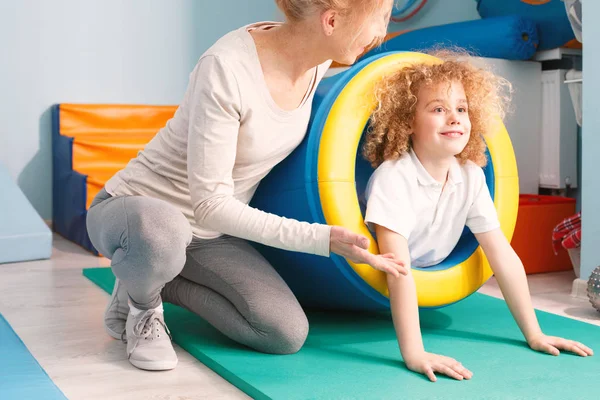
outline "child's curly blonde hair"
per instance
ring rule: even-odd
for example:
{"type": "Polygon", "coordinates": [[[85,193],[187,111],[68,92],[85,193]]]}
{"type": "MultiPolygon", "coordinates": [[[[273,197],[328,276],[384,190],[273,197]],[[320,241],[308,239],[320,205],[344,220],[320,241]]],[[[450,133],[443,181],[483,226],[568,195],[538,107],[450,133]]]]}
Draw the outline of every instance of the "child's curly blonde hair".
{"type": "Polygon", "coordinates": [[[467,98],[469,118],[472,124],[470,139],[462,152],[455,157],[462,163],[470,160],[482,167],[487,162],[485,154],[486,146],[482,135],[488,133],[495,118],[503,118],[512,92],[511,84],[506,80],[484,69],[474,66],[467,53],[459,50],[430,52],[430,54],[442,60],[440,64],[431,65],[425,64],[415,64],[407,66],[385,78],[376,86],[375,93],[378,105],[371,118],[370,125],[363,148],[363,155],[376,169],[383,161],[397,159],[411,148],[411,126],[415,116],[418,92],[422,87],[441,84],[462,83],[467,98]]]}

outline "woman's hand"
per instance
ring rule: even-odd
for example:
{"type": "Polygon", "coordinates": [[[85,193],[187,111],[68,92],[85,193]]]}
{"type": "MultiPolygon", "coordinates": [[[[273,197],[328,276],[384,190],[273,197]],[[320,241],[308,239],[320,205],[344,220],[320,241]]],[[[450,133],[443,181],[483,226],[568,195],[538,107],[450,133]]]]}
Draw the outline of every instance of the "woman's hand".
{"type": "Polygon", "coordinates": [[[472,372],[467,369],[459,362],[452,358],[432,353],[423,352],[404,360],[407,366],[407,367],[414,372],[420,373],[428,377],[434,383],[437,379],[435,373],[436,372],[440,373],[457,380],[469,379],[473,376],[472,372]]]}
{"type": "Polygon", "coordinates": [[[581,343],[559,337],[549,336],[542,334],[532,338],[528,342],[529,346],[534,350],[557,356],[560,354],[560,350],[565,350],[583,357],[592,356],[594,352],[589,348],[581,343]]]}
{"type": "Polygon", "coordinates": [[[375,269],[394,275],[398,278],[401,274],[405,276],[408,272],[403,262],[395,258],[394,254],[375,255],[368,251],[369,243],[369,239],[362,235],[357,234],[345,228],[338,226],[332,226],[330,236],[330,251],[340,255],[356,263],[370,264],[375,269]]]}

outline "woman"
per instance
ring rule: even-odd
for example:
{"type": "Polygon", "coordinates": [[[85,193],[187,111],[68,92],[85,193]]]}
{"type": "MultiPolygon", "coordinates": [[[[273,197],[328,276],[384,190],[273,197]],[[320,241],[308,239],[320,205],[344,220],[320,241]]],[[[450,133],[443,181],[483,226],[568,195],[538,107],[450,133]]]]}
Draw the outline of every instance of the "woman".
{"type": "Polygon", "coordinates": [[[278,248],[327,256],[333,252],[350,259],[396,275],[407,271],[392,255],[372,255],[367,251],[368,239],[341,227],[307,223],[268,214],[248,206],[255,189],[272,168],[294,150],[306,133],[314,90],[332,61],[350,64],[371,44],[385,35],[392,6],[392,0],[275,0],[287,18],[285,23],[262,22],[243,27],[224,36],[203,54],[191,75],[189,86],[182,103],[175,114],[136,158],[109,180],[88,211],[88,232],[94,246],[111,260],[111,267],[117,279],[105,316],[105,328],[114,338],[126,337],[128,358],[135,367],[150,370],[165,370],[175,368],[177,360],[163,316],[162,300],[174,303],[195,312],[232,339],[259,351],[278,354],[295,353],[303,344],[309,331],[306,316],[289,288],[273,268],[247,241],[253,241],[278,248]]]}

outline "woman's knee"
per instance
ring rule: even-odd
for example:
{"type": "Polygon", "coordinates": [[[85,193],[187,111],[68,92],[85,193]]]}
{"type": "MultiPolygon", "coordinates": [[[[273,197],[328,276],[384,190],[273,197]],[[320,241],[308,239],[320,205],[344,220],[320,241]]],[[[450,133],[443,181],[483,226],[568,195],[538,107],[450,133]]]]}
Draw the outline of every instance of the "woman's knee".
{"type": "Polygon", "coordinates": [[[184,252],[192,239],[191,227],[187,219],[180,210],[169,204],[161,204],[158,202],[147,202],[144,207],[136,208],[134,213],[128,213],[127,219],[128,225],[128,233],[131,238],[137,240],[151,251],[158,254],[163,254],[167,253],[172,249],[177,249],[179,253],[184,252]]]}
{"type": "Polygon", "coordinates": [[[112,212],[113,204],[116,199],[112,198],[104,199],[98,199],[98,195],[88,210],[86,217],[86,228],[90,241],[97,250],[105,256],[112,259],[114,253],[120,246],[120,235],[117,233],[124,230],[126,225],[121,222],[125,220],[124,215],[118,215],[112,212]]]}
{"type": "Polygon", "coordinates": [[[124,196],[109,199],[93,207],[88,214],[88,231],[95,247],[112,260],[113,266],[120,265],[144,269],[146,273],[154,273],[160,275],[165,275],[165,279],[171,279],[182,269],[186,259],[185,251],[192,238],[191,227],[187,219],[180,210],[165,201],[139,196],[124,196]]]}
{"type": "Polygon", "coordinates": [[[145,199],[143,206],[127,207],[127,234],[122,246],[126,254],[131,254],[137,257],[143,254],[147,258],[164,265],[176,265],[182,268],[185,263],[186,255],[186,248],[192,240],[191,227],[187,219],[180,210],[169,204],[156,199],[145,199]]]}
{"type": "Polygon", "coordinates": [[[257,347],[257,350],[267,353],[276,354],[293,354],[299,351],[305,343],[309,330],[309,322],[301,308],[282,316],[282,318],[270,319],[269,324],[261,329],[262,333],[260,342],[257,347]]]}
{"type": "Polygon", "coordinates": [[[305,315],[303,313],[302,318],[298,318],[294,321],[290,321],[278,330],[278,333],[275,339],[278,343],[276,349],[279,354],[293,354],[299,351],[304,344],[307,338],[309,330],[309,324],[305,315]]]}

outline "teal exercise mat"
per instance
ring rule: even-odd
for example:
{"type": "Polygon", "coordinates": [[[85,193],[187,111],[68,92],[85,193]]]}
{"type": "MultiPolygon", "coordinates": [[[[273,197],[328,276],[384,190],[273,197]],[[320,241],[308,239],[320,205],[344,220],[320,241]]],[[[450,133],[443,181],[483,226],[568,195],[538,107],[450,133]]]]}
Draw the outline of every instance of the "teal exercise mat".
{"type": "MultiPolygon", "coordinates": [[[[199,317],[177,306],[165,303],[165,317],[175,342],[214,371],[255,399],[508,399],[595,399],[600,392],[600,356],[583,358],[564,353],[557,357],[535,352],[527,347],[504,301],[477,293],[458,303],[441,309],[421,311],[421,323],[426,350],[457,358],[475,374],[471,381],[456,381],[439,376],[436,383],[429,382],[425,377],[407,370],[400,357],[391,319],[388,313],[335,313],[309,312],[310,332],[303,349],[295,355],[269,355],[256,352],[235,343],[222,335],[199,317]]],[[[536,311],[545,333],[579,340],[599,352],[600,346],[600,327],[543,312],[536,311]]],[[[109,293],[114,286],[114,277],[109,268],[84,269],[84,275],[109,293]]]]}
{"type": "Polygon", "coordinates": [[[0,315],[0,399],[5,400],[26,400],[33,399],[56,400],[67,400],[62,392],[58,389],[2,315],[0,315]]]}

